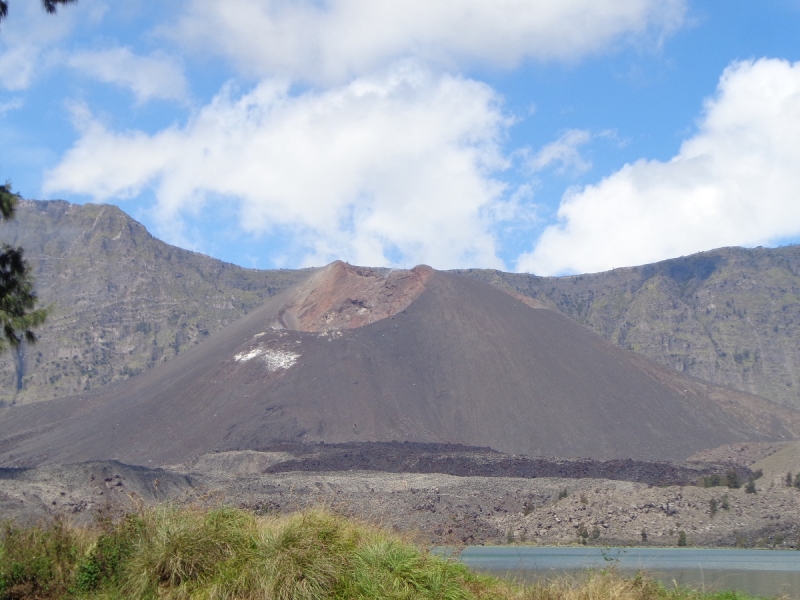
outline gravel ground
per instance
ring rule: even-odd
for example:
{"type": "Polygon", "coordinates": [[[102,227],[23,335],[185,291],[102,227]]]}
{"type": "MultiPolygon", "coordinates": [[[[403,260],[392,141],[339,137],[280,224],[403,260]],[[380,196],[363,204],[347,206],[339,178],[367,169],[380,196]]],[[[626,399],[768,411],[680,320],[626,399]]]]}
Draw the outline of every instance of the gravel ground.
{"type": "Polygon", "coordinates": [[[86,524],[102,512],[114,514],[146,504],[164,501],[207,506],[226,504],[244,507],[263,514],[323,504],[341,512],[409,533],[422,542],[437,544],[503,544],[509,541],[536,544],[648,545],[676,546],[680,530],[685,532],[689,545],[800,548],[800,490],[773,481],[757,480],[757,494],[747,494],[744,489],[702,488],[691,486],[654,486],[643,483],[594,478],[535,478],[458,476],[432,473],[340,472],[299,472],[263,473],[265,469],[288,458],[278,453],[241,452],[205,457],[189,466],[151,469],[106,462],[24,469],[0,469],[0,518],[28,522],[59,515],[86,524]],[[717,510],[712,517],[711,500],[716,500],[717,510]]]}

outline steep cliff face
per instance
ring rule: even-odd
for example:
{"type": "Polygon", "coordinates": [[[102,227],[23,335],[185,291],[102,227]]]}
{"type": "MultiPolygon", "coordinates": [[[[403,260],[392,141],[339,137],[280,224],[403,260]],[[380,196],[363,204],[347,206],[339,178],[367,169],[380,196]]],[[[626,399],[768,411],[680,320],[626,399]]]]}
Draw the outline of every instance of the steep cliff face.
{"type": "Polygon", "coordinates": [[[543,278],[530,275],[481,270],[466,270],[460,272],[534,299],[560,311],[597,332],[620,347],[631,350],[676,370],[704,380],[760,395],[785,404],[800,407],[800,245],[773,249],[726,248],[640,267],[620,269],[603,273],[557,278],[543,278]]]}
{"type": "Polygon", "coordinates": [[[22,246],[34,270],[37,290],[43,305],[52,305],[52,312],[37,344],[0,356],[0,403],[17,404],[64,396],[130,377],[177,355],[263,303],[265,299],[308,276],[309,272],[248,270],[163,243],[149,234],[145,228],[114,206],[89,204],[81,206],[59,201],[45,202],[21,201],[14,221],[0,225],[0,240],[22,246]]]}

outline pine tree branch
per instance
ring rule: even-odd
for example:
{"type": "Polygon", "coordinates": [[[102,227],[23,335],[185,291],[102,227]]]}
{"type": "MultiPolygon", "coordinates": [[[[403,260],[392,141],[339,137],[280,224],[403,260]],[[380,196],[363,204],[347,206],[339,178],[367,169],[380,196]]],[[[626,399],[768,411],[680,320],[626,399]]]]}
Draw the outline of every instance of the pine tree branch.
{"type": "MultiPolygon", "coordinates": [[[[49,14],[56,13],[59,5],[70,4],[76,3],[78,0],[42,0],[42,5],[45,11],[49,14]]],[[[8,16],[8,4],[7,0],[0,0],[0,22],[8,16]]]]}

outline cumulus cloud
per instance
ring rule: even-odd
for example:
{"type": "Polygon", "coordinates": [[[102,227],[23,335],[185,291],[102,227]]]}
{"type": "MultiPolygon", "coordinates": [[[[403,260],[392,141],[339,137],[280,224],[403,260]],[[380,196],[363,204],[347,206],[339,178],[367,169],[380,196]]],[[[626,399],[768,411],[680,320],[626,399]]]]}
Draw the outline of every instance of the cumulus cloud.
{"type": "Polygon", "coordinates": [[[161,99],[183,101],[188,97],[188,86],[181,66],[172,58],[159,54],[147,56],[136,55],[129,48],[117,47],[101,51],[77,53],[69,59],[68,65],[98,80],[129,89],[133,92],[138,103],[143,103],[153,99],[161,99]]]}
{"type": "Polygon", "coordinates": [[[594,185],[565,194],[558,211],[558,223],[547,228],[539,239],[533,251],[520,257],[517,269],[542,274],[599,271],[627,265],[646,263],[717,247],[736,245],[752,246],[773,244],[784,238],[800,235],[800,122],[800,64],[772,59],[732,63],[723,73],[715,95],[707,101],[697,134],[683,143],[677,156],[666,162],[641,160],[625,167],[594,185]]]}
{"type": "MultiPolygon", "coordinates": [[[[55,169],[47,174],[45,192],[64,191],[90,195],[99,200],[136,195],[153,188],[157,199],[157,216],[164,229],[179,225],[183,215],[203,205],[213,211],[215,201],[237,203],[243,229],[254,234],[289,233],[296,264],[321,264],[336,257],[371,265],[411,265],[423,262],[442,268],[470,265],[500,266],[491,229],[499,215],[510,215],[502,207],[506,190],[495,176],[508,166],[500,148],[510,121],[501,110],[498,97],[488,85],[461,77],[435,74],[407,61],[377,76],[360,78],[340,87],[291,96],[288,84],[270,80],[241,95],[229,86],[182,127],[175,126],[154,134],[111,131],[82,108],[75,112],[80,138],[55,169]]],[[[180,230],[162,231],[174,239],[180,230]]]]}
{"type": "Polygon", "coordinates": [[[178,26],[165,33],[196,47],[221,53],[234,61],[241,69],[260,76],[281,76],[320,83],[343,82],[398,59],[413,57],[450,70],[474,64],[511,67],[528,58],[543,60],[572,60],[604,48],[621,37],[654,32],[662,36],[681,25],[685,12],[685,0],[554,0],[536,3],[529,0],[287,0],[191,0],[178,26]]]}

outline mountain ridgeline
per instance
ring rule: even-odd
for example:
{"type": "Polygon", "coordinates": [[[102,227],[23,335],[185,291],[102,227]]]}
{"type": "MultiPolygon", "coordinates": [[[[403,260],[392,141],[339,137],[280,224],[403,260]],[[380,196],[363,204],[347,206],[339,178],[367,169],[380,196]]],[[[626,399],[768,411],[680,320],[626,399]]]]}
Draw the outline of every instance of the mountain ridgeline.
{"type": "Polygon", "coordinates": [[[533,299],[542,305],[556,309],[592,329],[616,345],[652,359],[668,367],[706,381],[759,395],[789,406],[800,407],[800,245],[771,249],[724,248],[647,265],[599,273],[558,278],[473,269],[458,272],[533,299]]]}
{"type": "MultiPolygon", "coordinates": [[[[0,240],[23,246],[35,272],[41,304],[54,306],[51,317],[39,332],[40,342],[0,356],[0,404],[19,404],[67,396],[126,379],[169,360],[260,306],[266,300],[309,276],[310,271],[263,271],[246,269],[165,244],[151,236],[145,228],[114,206],[89,204],[80,206],[60,201],[22,201],[15,221],[0,224],[0,240]]],[[[477,269],[456,271],[557,310],[591,329],[618,346],[705,381],[756,394],[790,406],[800,407],[800,246],[771,249],[727,248],[643,266],[581,276],[550,278],[477,269]]]]}
{"type": "Polygon", "coordinates": [[[87,204],[80,206],[61,201],[20,201],[15,220],[0,224],[0,240],[22,246],[33,271],[42,306],[53,306],[46,325],[38,331],[39,343],[0,356],[0,404],[18,404],[61,397],[128,378],[170,359],[261,305],[263,301],[309,275],[307,271],[263,271],[246,269],[163,243],[148,233],[144,227],[115,206],[87,204]]]}

